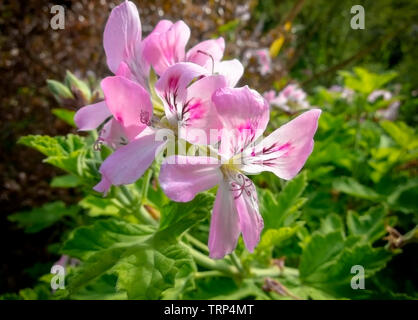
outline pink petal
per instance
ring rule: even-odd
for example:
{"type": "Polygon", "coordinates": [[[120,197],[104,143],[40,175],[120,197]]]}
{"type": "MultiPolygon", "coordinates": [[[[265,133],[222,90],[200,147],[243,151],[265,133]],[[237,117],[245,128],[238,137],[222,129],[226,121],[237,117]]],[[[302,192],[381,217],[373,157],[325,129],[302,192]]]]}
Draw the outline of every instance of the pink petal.
{"type": "Polygon", "coordinates": [[[211,220],[208,245],[210,253],[210,257],[214,259],[221,259],[226,255],[234,251],[237,243],[240,232],[240,224],[237,210],[235,206],[233,196],[230,190],[229,184],[226,181],[222,180],[219,187],[213,209],[211,220]]]}
{"type": "Polygon", "coordinates": [[[179,21],[174,24],[165,32],[153,32],[147,39],[143,52],[145,60],[153,67],[157,74],[161,76],[168,67],[178,62],[181,62],[185,60],[185,48],[190,36],[190,29],[183,21],[179,21]]]}
{"type": "Polygon", "coordinates": [[[88,131],[97,129],[106,119],[112,115],[107,106],[106,105],[105,100],[97,103],[80,108],[76,113],[74,117],[75,123],[80,131],[88,131]]]}
{"type": "Polygon", "coordinates": [[[245,151],[244,160],[246,164],[240,170],[251,174],[266,171],[271,171],[280,178],[288,180],[293,178],[302,168],[313,149],[314,142],[313,137],[317,129],[319,117],[322,111],[318,109],[313,109],[304,113],[276,130],[254,147],[245,151]]]}
{"type": "Polygon", "coordinates": [[[187,202],[193,199],[199,192],[210,189],[219,183],[222,179],[222,174],[219,168],[220,164],[215,158],[186,156],[171,156],[165,160],[161,167],[159,178],[160,184],[166,195],[173,200],[179,202],[187,202]]]}
{"type": "Polygon", "coordinates": [[[209,139],[211,130],[220,130],[222,126],[215,107],[211,99],[212,96],[215,91],[226,86],[226,78],[220,75],[213,76],[208,76],[196,81],[188,87],[187,92],[186,104],[183,105],[181,122],[183,126],[179,134],[183,138],[192,143],[204,144],[206,145],[210,143],[209,139]],[[193,132],[195,129],[199,129],[204,132],[203,139],[204,141],[193,140],[193,132]]]}
{"type": "Polygon", "coordinates": [[[139,15],[135,4],[129,1],[126,1],[113,9],[105,26],[103,43],[109,69],[116,74],[120,63],[123,61],[127,61],[134,57],[137,45],[141,40],[141,33],[142,33],[139,15]]]}
{"type": "Polygon", "coordinates": [[[225,40],[221,37],[216,39],[207,40],[199,43],[193,47],[187,52],[186,59],[187,61],[195,63],[204,67],[211,71],[214,66],[214,63],[219,62],[222,58],[224,53],[225,47],[225,40]]]}
{"type": "MultiPolygon", "coordinates": [[[[160,20],[150,34],[161,33],[168,31],[173,24],[171,21],[167,20],[163,19],[165,20],[160,20]]],[[[145,42],[145,39],[144,40],[145,42]]]]}
{"type": "Polygon", "coordinates": [[[149,120],[152,116],[153,110],[149,94],[143,87],[136,83],[120,76],[106,77],[101,83],[105,98],[106,103],[116,120],[122,125],[129,140],[133,139],[148,126],[143,119],[147,118],[149,120]]]}
{"type": "Polygon", "coordinates": [[[101,180],[98,184],[93,187],[94,190],[98,192],[103,193],[104,197],[107,194],[112,184],[111,183],[106,177],[102,175],[102,179],[101,180]]]}
{"type": "Polygon", "coordinates": [[[243,236],[244,242],[248,250],[252,252],[259,241],[261,232],[264,226],[263,220],[259,212],[257,193],[255,186],[250,179],[241,174],[237,174],[243,178],[237,180],[238,184],[234,186],[233,189],[234,202],[238,213],[240,228],[243,236]],[[238,185],[242,182],[242,185],[238,185]]]}
{"type": "Polygon", "coordinates": [[[99,171],[109,181],[114,185],[130,184],[133,183],[141,177],[151,164],[165,143],[164,141],[155,141],[155,134],[149,134],[147,135],[141,135],[135,140],[126,145],[119,148],[107,158],[105,160],[102,164],[99,171]]]}
{"type": "Polygon", "coordinates": [[[177,121],[181,118],[182,109],[187,97],[187,86],[195,79],[208,74],[207,70],[200,66],[192,63],[178,63],[168,68],[156,83],[155,88],[157,93],[164,103],[165,111],[167,118],[173,125],[177,125],[177,121]]]}
{"type": "Polygon", "coordinates": [[[100,135],[99,140],[105,143],[110,147],[114,149],[116,149],[128,143],[128,140],[126,136],[125,137],[125,132],[123,128],[118,121],[117,121],[113,118],[105,124],[103,128],[100,132],[100,135]]]}
{"type": "Polygon", "coordinates": [[[236,60],[238,59],[234,59],[232,60],[223,61],[216,63],[215,64],[215,73],[222,75],[227,79],[227,83],[229,87],[235,87],[238,82],[242,76],[244,72],[244,68],[240,61],[236,60]]]}
{"type": "Polygon", "coordinates": [[[267,125],[269,118],[269,106],[267,102],[261,95],[245,86],[241,88],[223,88],[216,91],[212,97],[212,101],[214,102],[223,126],[222,139],[220,148],[220,152],[223,156],[228,157],[241,153],[246,147],[254,142],[264,131],[267,125]]]}
{"type": "Polygon", "coordinates": [[[122,61],[119,65],[119,66],[115,74],[115,75],[119,76],[124,77],[130,80],[135,81],[135,78],[131,71],[129,67],[126,63],[122,61]]]}

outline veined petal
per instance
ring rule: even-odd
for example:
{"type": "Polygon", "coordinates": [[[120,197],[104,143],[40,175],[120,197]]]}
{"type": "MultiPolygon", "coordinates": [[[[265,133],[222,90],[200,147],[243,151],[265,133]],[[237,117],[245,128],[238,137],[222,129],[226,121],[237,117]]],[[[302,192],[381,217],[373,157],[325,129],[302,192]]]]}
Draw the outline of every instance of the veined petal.
{"type": "Polygon", "coordinates": [[[204,67],[210,71],[214,68],[214,64],[222,59],[224,53],[225,47],[225,40],[221,37],[220,38],[203,41],[199,43],[193,47],[187,52],[186,61],[195,63],[204,67]]]}
{"type": "Polygon", "coordinates": [[[212,97],[214,103],[223,127],[222,137],[220,149],[220,153],[227,158],[240,153],[257,139],[264,131],[267,125],[269,118],[269,106],[266,100],[254,90],[250,89],[246,86],[241,88],[222,88],[216,91],[212,97]]]}
{"type": "Polygon", "coordinates": [[[237,209],[235,205],[233,196],[228,183],[224,180],[222,180],[219,186],[216,197],[212,213],[210,228],[208,245],[210,253],[210,257],[214,259],[221,259],[226,255],[234,251],[236,247],[240,232],[240,224],[237,209]]]}
{"type": "Polygon", "coordinates": [[[129,1],[126,1],[113,9],[106,24],[104,35],[103,43],[109,69],[116,74],[120,63],[123,61],[127,61],[134,57],[137,44],[141,41],[141,24],[138,12],[135,4],[129,1]]]}
{"type": "Polygon", "coordinates": [[[232,59],[234,60],[228,60],[215,63],[215,73],[217,73],[224,76],[227,80],[227,85],[230,87],[235,87],[238,82],[241,78],[244,72],[244,68],[240,61],[236,59],[232,59]]]}
{"type": "Polygon", "coordinates": [[[186,103],[187,93],[187,86],[194,80],[200,77],[208,75],[208,71],[204,68],[198,65],[191,63],[177,63],[166,70],[156,83],[155,86],[156,92],[164,103],[165,113],[170,123],[177,126],[177,122],[181,120],[181,115],[185,101],[186,103]]]}
{"type": "Polygon", "coordinates": [[[74,117],[74,121],[76,125],[80,131],[86,131],[93,130],[99,127],[108,117],[112,116],[112,114],[109,110],[105,102],[106,101],[102,101],[97,103],[80,108],[76,113],[74,117]]]}
{"type": "MultiPolygon", "coordinates": [[[[190,36],[190,28],[182,21],[178,21],[163,32],[155,32],[151,34],[147,38],[143,52],[145,60],[153,67],[157,74],[161,76],[168,67],[173,65],[178,62],[181,62],[185,60],[185,48],[190,36]]],[[[162,31],[169,25],[166,23],[160,27],[162,31]]]]}
{"type": "Polygon", "coordinates": [[[152,163],[158,153],[166,142],[164,141],[156,141],[155,134],[149,134],[147,135],[141,135],[135,140],[126,145],[119,148],[107,158],[105,160],[102,164],[99,171],[104,177],[114,185],[130,184],[139,179],[152,163]]]}
{"type": "Polygon", "coordinates": [[[153,110],[149,94],[142,86],[128,79],[118,76],[105,78],[101,83],[105,98],[106,104],[117,121],[122,125],[129,140],[133,139],[147,127],[147,121],[151,119],[153,110]]]}
{"type": "Polygon", "coordinates": [[[224,76],[218,75],[213,76],[208,76],[194,82],[187,89],[187,96],[185,102],[182,107],[181,114],[181,129],[179,133],[180,137],[185,139],[192,143],[204,144],[206,145],[210,143],[209,139],[211,130],[220,130],[222,125],[215,107],[211,99],[213,93],[220,88],[226,87],[226,80],[224,76]],[[193,139],[193,132],[196,128],[204,132],[203,140],[206,136],[206,141],[201,141],[203,139],[193,139]]]}
{"type": "Polygon", "coordinates": [[[272,172],[280,178],[288,180],[293,178],[302,168],[313,149],[314,142],[313,137],[317,129],[319,117],[321,113],[321,109],[313,109],[304,113],[276,130],[253,148],[248,148],[243,155],[243,160],[244,164],[241,168],[242,171],[251,174],[266,171],[272,172]]]}
{"type": "Polygon", "coordinates": [[[159,176],[160,184],[166,195],[173,200],[179,202],[187,202],[192,200],[199,192],[210,189],[219,183],[222,179],[222,174],[219,168],[221,164],[214,158],[206,157],[184,156],[171,156],[166,159],[162,165],[159,176]]]}
{"type": "Polygon", "coordinates": [[[263,220],[259,212],[257,193],[256,189],[253,183],[249,178],[239,172],[234,180],[230,181],[230,185],[234,199],[234,203],[236,207],[239,219],[239,223],[245,244],[248,250],[252,252],[259,241],[261,232],[264,226],[263,220]]]}

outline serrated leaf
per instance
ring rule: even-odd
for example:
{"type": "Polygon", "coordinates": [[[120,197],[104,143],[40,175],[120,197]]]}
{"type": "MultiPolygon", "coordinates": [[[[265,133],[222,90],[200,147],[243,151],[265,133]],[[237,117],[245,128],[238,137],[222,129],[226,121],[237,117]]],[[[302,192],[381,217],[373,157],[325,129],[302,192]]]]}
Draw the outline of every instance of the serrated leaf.
{"type": "Polygon", "coordinates": [[[310,282],[309,280],[323,269],[326,264],[332,261],[341,253],[344,246],[344,239],[341,231],[336,231],[324,235],[317,233],[313,235],[310,241],[304,249],[301,257],[301,261],[299,266],[300,278],[304,281],[310,282]]]}
{"type": "Polygon", "coordinates": [[[112,199],[108,198],[98,197],[90,195],[80,200],[79,204],[81,207],[88,211],[88,215],[92,217],[105,216],[116,216],[119,212],[119,208],[112,203],[112,199]]]}
{"type": "Polygon", "coordinates": [[[372,243],[377,240],[383,237],[386,232],[384,223],[385,211],[382,207],[375,207],[368,210],[367,212],[360,216],[359,214],[353,211],[349,211],[347,215],[347,225],[349,232],[353,235],[361,236],[365,241],[372,243]]]}
{"type": "Polygon", "coordinates": [[[191,202],[183,203],[171,202],[162,209],[161,216],[160,225],[156,236],[161,236],[173,238],[180,236],[186,230],[208,217],[211,211],[213,205],[214,199],[213,195],[209,194],[199,194],[191,202]]]}
{"type": "Polygon", "coordinates": [[[368,187],[363,185],[353,178],[349,177],[342,177],[334,180],[333,184],[333,188],[341,192],[345,193],[354,197],[370,200],[376,201],[382,197],[372,189],[368,187]]]}
{"type": "Polygon", "coordinates": [[[338,231],[343,231],[344,227],[342,219],[339,215],[338,215],[334,213],[327,215],[325,219],[321,219],[321,229],[320,227],[321,232],[325,234],[328,233],[338,231]]]}
{"type": "Polygon", "coordinates": [[[295,212],[305,203],[306,199],[300,198],[307,184],[307,179],[306,172],[304,171],[295,178],[287,183],[286,185],[276,198],[269,190],[262,190],[260,193],[261,197],[260,206],[260,211],[263,217],[265,230],[270,229],[277,229],[286,226],[290,226],[298,217],[300,215],[295,212]]]}
{"type": "Polygon", "coordinates": [[[89,227],[83,227],[76,230],[70,239],[66,241],[62,251],[74,257],[78,257],[84,261],[83,265],[72,276],[69,280],[69,292],[73,294],[92,281],[106,274],[117,274],[118,278],[117,285],[119,291],[126,292],[129,299],[159,299],[165,290],[173,287],[187,275],[194,272],[195,268],[193,260],[189,254],[187,248],[170,241],[171,237],[164,235],[161,229],[156,237],[155,228],[146,226],[127,223],[121,220],[110,219],[99,221],[89,227]]]}

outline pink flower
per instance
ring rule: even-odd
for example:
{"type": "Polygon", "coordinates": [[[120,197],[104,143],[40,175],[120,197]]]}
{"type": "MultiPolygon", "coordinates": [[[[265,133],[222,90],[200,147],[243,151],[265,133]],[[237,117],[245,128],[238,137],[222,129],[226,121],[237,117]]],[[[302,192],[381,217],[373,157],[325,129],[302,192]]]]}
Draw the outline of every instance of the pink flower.
{"type": "Polygon", "coordinates": [[[257,194],[254,184],[245,174],[255,174],[264,171],[269,171],[284,179],[291,179],[300,171],[313,149],[313,140],[321,110],[313,109],[301,115],[275,131],[263,140],[258,142],[267,125],[269,118],[269,108],[267,102],[256,92],[246,87],[241,88],[220,88],[212,95],[212,100],[219,114],[224,132],[220,144],[219,153],[222,159],[221,164],[216,158],[176,156],[167,158],[161,167],[160,176],[160,184],[167,196],[176,201],[185,202],[192,200],[197,193],[219,185],[213,209],[209,239],[210,257],[219,259],[232,252],[235,248],[240,234],[242,233],[245,244],[248,250],[252,252],[259,241],[260,235],[263,228],[263,220],[259,213],[257,194]]]}
{"type": "Polygon", "coordinates": [[[271,90],[265,93],[264,96],[271,106],[274,106],[279,108],[286,112],[292,112],[309,108],[310,106],[308,101],[306,100],[307,96],[305,92],[295,84],[290,84],[283,89],[277,96],[274,92],[275,91],[271,90]]]}
{"type": "Polygon", "coordinates": [[[223,38],[207,40],[199,43],[186,52],[185,49],[190,36],[190,29],[183,21],[179,21],[173,24],[170,20],[161,20],[145,41],[143,54],[145,58],[152,66],[155,70],[157,74],[161,76],[169,67],[179,62],[192,62],[205,68],[212,73],[217,73],[225,76],[229,86],[234,87],[241,77],[243,73],[243,66],[237,59],[221,62],[224,52],[225,46],[225,42],[223,38]]]}
{"type": "Polygon", "coordinates": [[[271,57],[268,49],[264,48],[265,49],[260,49],[255,51],[255,54],[257,58],[258,62],[260,66],[260,73],[261,75],[265,75],[272,72],[271,57]]]}
{"type": "MultiPolygon", "coordinates": [[[[140,178],[153,161],[156,155],[163,149],[167,142],[158,138],[158,129],[166,129],[175,130],[174,134],[180,137],[188,138],[188,130],[213,128],[218,129],[221,125],[218,115],[211,99],[212,94],[218,89],[226,86],[226,79],[220,75],[209,75],[207,70],[193,63],[179,63],[167,69],[155,85],[157,92],[163,101],[166,117],[162,119],[152,119],[153,109],[149,93],[139,84],[124,77],[116,76],[105,78],[102,82],[102,87],[107,105],[114,119],[122,128],[129,143],[120,147],[104,161],[99,170],[102,175],[102,181],[93,188],[97,191],[106,193],[111,185],[131,184],[140,178]]],[[[206,144],[204,140],[199,143],[206,144]]]]}
{"type": "MultiPolygon", "coordinates": [[[[141,26],[139,15],[136,7],[131,1],[126,1],[113,9],[106,24],[103,37],[103,44],[106,55],[108,67],[114,74],[128,78],[138,83],[144,88],[148,88],[148,82],[149,66],[143,57],[143,46],[141,26]]],[[[96,129],[108,119],[112,115],[105,102],[102,101],[97,103],[83,107],[76,114],[74,119],[77,126],[81,131],[87,131],[96,129]]],[[[101,132],[98,143],[105,143],[114,148],[120,146],[122,141],[126,140],[126,137],[119,135],[121,128],[117,128],[117,122],[112,119],[111,124],[107,123],[101,132]]]]}
{"type": "Polygon", "coordinates": [[[386,90],[375,90],[367,97],[368,102],[373,103],[379,98],[382,97],[384,101],[385,100],[390,100],[392,97],[392,93],[386,90]]]}

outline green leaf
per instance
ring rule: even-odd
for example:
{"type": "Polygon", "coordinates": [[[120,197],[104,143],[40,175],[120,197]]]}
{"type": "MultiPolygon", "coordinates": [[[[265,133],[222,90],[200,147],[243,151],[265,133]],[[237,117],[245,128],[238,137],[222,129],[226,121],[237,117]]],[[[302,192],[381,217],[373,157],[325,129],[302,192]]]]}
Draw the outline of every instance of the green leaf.
{"type": "Polygon", "coordinates": [[[77,176],[71,175],[70,174],[68,175],[57,176],[52,179],[51,184],[50,182],[51,187],[64,188],[73,188],[79,186],[81,183],[80,179],[77,176]]]}
{"type": "Polygon", "coordinates": [[[117,282],[117,276],[115,275],[105,274],[105,275],[92,282],[82,289],[76,293],[71,296],[72,299],[81,300],[126,300],[127,297],[126,292],[117,292],[116,288],[117,282]]]}
{"type": "Polygon", "coordinates": [[[278,246],[288,239],[295,235],[303,223],[299,223],[294,226],[290,227],[282,227],[278,229],[269,229],[265,231],[262,235],[259,243],[255,249],[253,255],[254,258],[257,258],[258,261],[267,264],[269,264],[272,257],[272,254],[274,247],[278,246]]]}
{"type": "Polygon", "coordinates": [[[260,211],[264,219],[264,224],[265,230],[270,229],[277,229],[286,226],[290,226],[298,217],[297,210],[305,203],[306,199],[301,197],[302,194],[307,184],[307,179],[306,172],[304,171],[295,178],[287,183],[286,185],[277,197],[276,197],[268,190],[261,191],[260,211]]]}
{"type": "Polygon", "coordinates": [[[66,241],[62,250],[66,254],[82,259],[84,263],[69,280],[69,290],[72,295],[85,285],[106,274],[114,274],[118,275],[117,286],[119,291],[126,292],[129,299],[160,299],[164,291],[179,285],[186,274],[194,273],[195,267],[194,263],[186,248],[171,241],[166,240],[171,238],[160,230],[157,237],[153,227],[132,224],[118,220],[110,219],[99,221],[89,227],[83,227],[76,230],[70,239],[66,241]]]}
{"type": "Polygon", "coordinates": [[[101,154],[94,152],[92,146],[88,144],[87,139],[76,135],[70,134],[65,137],[61,136],[52,137],[44,135],[30,135],[22,137],[18,140],[18,143],[35,149],[48,157],[43,161],[82,178],[87,182],[92,184],[97,182],[98,174],[97,170],[101,162],[101,154]]]}
{"type": "MultiPolygon", "coordinates": [[[[378,271],[384,268],[387,262],[391,259],[392,255],[391,253],[382,248],[373,248],[368,244],[363,244],[359,243],[351,248],[346,248],[336,260],[318,273],[311,277],[310,285],[322,289],[327,292],[340,296],[347,297],[356,297],[358,294],[351,287],[351,281],[354,275],[351,271],[352,266],[360,266],[364,268],[364,275],[365,279],[369,278],[375,274],[378,271]]],[[[365,286],[367,290],[368,284],[365,280],[365,286]]]]}
{"type": "Polygon", "coordinates": [[[300,276],[302,280],[307,282],[324,268],[324,266],[335,258],[341,252],[344,247],[344,239],[341,231],[336,231],[324,235],[317,233],[313,235],[311,240],[304,249],[301,257],[301,261],[299,266],[300,276]]]}
{"type": "Polygon", "coordinates": [[[73,111],[61,108],[54,108],[56,109],[52,109],[52,113],[60,119],[64,121],[66,123],[73,127],[76,127],[74,120],[74,118],[75,112],[73,111]]]}
{"type": "Polygon", "coordinates": [[[325,217],[327,218],[321,219],[321,227],[320,229],[322,233],[327,234],[325,233],[330,233],[336,231],[340,231],[344,230],[344,227],[342,219],[340,216],[334,213],[329,214],[325,217]]]}
{"type": "Polygon", "coordinates": [[[386,132],[398,145],[407,150],[413,150],[418,148],[418,139],[413,128],[408,127],[404,122],[381,121],[380,124],[381,126],[386,132]]]}
{"type": "Polygon", "coordinates": [[[162,209],[160,224],[157,234],[159,236],[174,238],[179,236],[188,229],[194,225],[207,218],[211,211],[214,200],[213,195],[205,193],[203,193],[196,196],[192,201],[184,203],[176,202],[171,202],[162,209]]]}
{"type": "Polygon", "coordinates": [[[91,226],[85,227],[81,227],[75,230],[68,240],[64,244],[62,248],[63,253],[83,260],[87,260],[96,253],[105,250],[128,248],[137,244],[143,244],[153,236],[154,228],[142,225],[132,224],[120,220],[110,219],[105,220],[99,220],[91,226]]]}
{"type": "Polygon", "coordinates": [[[48,203],[39,208],[35,208],[31,210],[27,211],[18,212],[8,216],[8,220],[17,223],[20,228],[24,228],[26,233],[35,233],[40,231],[52,225],[57,222],[61,219],[66,216],[72,216],[76,215],[79,210],[79,206],[72,206],[66,207],[64,203],[60,201],[48,203]]]}
{"type": "Polygon", "coordinates": [[[358,213],[351,211],[348,212],[347,217],[347,225],[349,232],[353,235],[360,236],[367,242],[373,243],[375,241],[383,237],[386,232],[384,223],[385,211],[382,207],[375,207],[368,210],[367,212],[360,216],[358,213]]]}
{"type": "Polygon", "coordinates": [[[349,177],[342,177],[334,180],[333,184],[333,188],[339,191],[347,194],[351,196],[360,198],[364,199],[377,201],[382,197],[373,190],[361,184],[353,178],[349,177]]]}
{"type": "Polygon", "coordinates": [[[90,195],[80,200],[79,204],[82,208],[88,211],[88,215],[92,217],[105,216],[116,216],[119,212],[119,208],[113,203],[111,198],[107,198],[92,196],[94,195],[90,195]]]}

